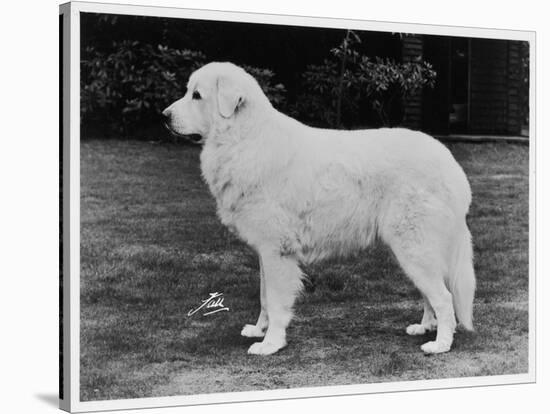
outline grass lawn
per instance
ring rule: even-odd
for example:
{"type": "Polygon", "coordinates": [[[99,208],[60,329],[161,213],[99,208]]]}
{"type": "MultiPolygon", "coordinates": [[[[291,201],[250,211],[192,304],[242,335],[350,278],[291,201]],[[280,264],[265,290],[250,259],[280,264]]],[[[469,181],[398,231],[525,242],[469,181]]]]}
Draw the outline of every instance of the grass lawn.
{"type": "Polygon", "coordinates": [[[418,347],[435,336],[411,337],[404,332],[407,324],[420,321],[422,310],[421,298],[384,246],[374,246],[359,260],[327,262],[304,269],[314,282],[297,303],[295,318],[288,330],[289,347],[270,357],[249,356],[246,352],[252,340],[239,336],[243,324],[255,322],[259,309],[258,262],[253,252],[227,232],[215,217],[215,204],[199,174],[199,148],[180,145],[125,141],[84,141],[81,150],[81,400],[97,400],[409,380],[522,373],[528,370],[528,147],[509,144],[451,144],[450,149],[466,171],[473,189],[473,204],[468,218],[475,246],[475,266],[478,283],[474,314],[476,334],[457,332],[451,353],[426,357],[418,347]],[[212,292],[223,292],[230,311],[207,316],[186,314],[212,292]]]}

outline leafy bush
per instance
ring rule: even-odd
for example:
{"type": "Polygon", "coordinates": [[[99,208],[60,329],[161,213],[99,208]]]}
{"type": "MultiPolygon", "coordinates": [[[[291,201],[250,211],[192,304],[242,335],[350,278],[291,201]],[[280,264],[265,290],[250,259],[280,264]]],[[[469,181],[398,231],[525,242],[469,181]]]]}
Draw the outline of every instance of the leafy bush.
{"type": "Polygon", "coordinates": [[[84,123],[100,122],[119,132],[127,133],[131,131],[129,126],[139,127],[158,120],[158,115],[167,105],[183,95],[189,74],[205,62],[205,57],[201,52],[173,49],[160,45],[154,46],[133,41],[123,41],[113,43],[111,51],[105,52],[89,47],[84,51],[81,67],[81,114],[84,123]]]}
{"type": "MultiPolygon", "coordinates": [[[[402,101],[425,86],[433,86],[436,74],[428,63],[423,61],[400,63],[390,59],[370,58],[356,51],[355,46],[361,39],[349,30],[346,38],[338,47],[331,50],[331,57],[317,65],[309,65],[302,77],[303,81],[295,103],[291,105],[287,102],[285,86],[277,82],[273,70],[247,65],[242,65],[258,82],[275,107],[313,125],[337,127],[344,125],[349,127],[364,126],[367,122],[389,125],[400,123],[402,116],[400,110],[402,101]]],[[[172,102],[184,95],[187,79],[192,72],[207,62],[207,58],[202,52],[126,40],[113,42],[108,48],[87,47],[82,53],[81,70],[81,114],[84,128],[99,128],[102,133],[111,132],[125,136],[133,135],[152,126],[159,126],[159,113],[172,102]]]]}
{"type": "Polygon", "coordinates": [[[430,64],[424,61],[400,63],[392,59],[376,57],[373,59],[358,53],[353,46],[361,40],[352,31],[348,31],[348,35],[338,47],[331,50],[331,58],[318,65],[309,65],[303,76],[303,91],[294,109],[295,114],[315,124],[336,127],[346,124],[350,127],[365,124],[366,111],[371,110],[377,115],[379,124],[387,125],[398,124],[402,119],[402,113],[398,112],[401,103],[425,86],[433,87],[436,75],[430,64]]]}
{"type": "Polygon", "coordinates": [[[272,104],[279,109],[283,109],[286,105],[286,87],[281,83],[275,83],[275,73],[268,69],[263,69],[248,65],[243,65],[243,68],[257,80],[263,91],[267,96],[272,104]]]}
{"type": "Polygon", "coordinates": [[[401,63],[397,63],[390,59],[384,59],[377,57],[373,61],[366,57],[362,57],[359,67],[358,81],[360,85],[364,85],[364,91],[366,96],[370,99],[372,107],[377,113],[384,125],[389,125],[391,122],[390,117],[392,106],[396,100],[403,102],[423,88],[424,86],[433,87],[435,82],[436,73],[428,62],[422,61],[401,63]]]}
{"type": "MultiPolygon", "coordinates": [[[[337,110],[336,110],[338,90],[338,81],[339,75],[337,62],[326,59],[322,65],[308,65],[306,72],[303,73],[301,87],[303,91],[299,93],[295,104],[291,110],[292,115],[309,124],[317,126],[337,126],[337,110]]],[[[351,98],[345,101],[346,107],[344,114],[356,111],[355,103],[351,98]]]]}
{"type": "MultiPolygon", "coordinates": [[[[103,131],[113,132],[128,136],[145,127],[159,124],[159,113],[171,103],[184,95],[189,74],[207,62],[203,53],[197,51],[175,49],[160,45],[155,46],[134,41],[113,42],[109,51],[101,51],[92,47],[85,48],[81,62],[81,112],[83,124],[94,127],[101,125],[103,131]]],[[[274,82],[275,75],[272,71],[251,66],[244,67],[258,80],[264,91],[276,107],[284,104],[286,91],[283,85],[274,82]]]]}

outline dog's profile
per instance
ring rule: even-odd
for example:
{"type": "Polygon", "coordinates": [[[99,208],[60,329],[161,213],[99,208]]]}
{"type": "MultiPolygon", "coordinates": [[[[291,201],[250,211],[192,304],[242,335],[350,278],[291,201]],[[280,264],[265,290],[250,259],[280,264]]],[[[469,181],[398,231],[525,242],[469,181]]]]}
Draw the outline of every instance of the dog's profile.
{"type": "Polygon", "coordinates": [[[300,265],[332,256],[344,256],[363,250],[377,237],[389,245],[403,269],[424,297],[424,312],[421,322],[407,327],[406,332],[411,335],[420,335],[437,328],[436,340],[421,345],[425,353],[449,352],[458,320],[465,329],[472,330],[472,310],[475,286],[471,236],[465,220],[471,200],[470,186],[462,169],[443,145],[428,135],[405,129],[382,129],[347,131],[321,129],[309,127],[275,110],[254,78],[232,63],[215,63],[205,65],[190,76],[186,95],[163,111],[166,123],[173,133],[184,136],[197,133],[204,143],[201,155],[202,174],[216,200],[219,218],[259,254],[261,285],[261,310],[256,324],[244,325],[241,335],[264,339],[251,345],[248,353],[268,355],[286,346],[286,329],[291,319],[294,300],[302,286],[300,265]]]}

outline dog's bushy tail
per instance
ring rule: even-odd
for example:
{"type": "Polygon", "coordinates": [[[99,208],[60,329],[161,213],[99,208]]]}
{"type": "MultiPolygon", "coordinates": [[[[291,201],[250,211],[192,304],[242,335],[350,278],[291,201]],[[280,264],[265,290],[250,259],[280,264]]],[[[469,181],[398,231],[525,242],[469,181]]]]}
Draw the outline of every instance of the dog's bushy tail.
{"type": "Polygon", "coordinates": [[[449,287],[453,297],[453,304],[456,316],[462,327],[469,331],[473,331],[473,304],[475,288],[476,283],[473,265],[473,253],[471,235],[465,222],[460,228],[460,231],[457,237],[457,243],[451,265],[449,276],[449,287]]]}

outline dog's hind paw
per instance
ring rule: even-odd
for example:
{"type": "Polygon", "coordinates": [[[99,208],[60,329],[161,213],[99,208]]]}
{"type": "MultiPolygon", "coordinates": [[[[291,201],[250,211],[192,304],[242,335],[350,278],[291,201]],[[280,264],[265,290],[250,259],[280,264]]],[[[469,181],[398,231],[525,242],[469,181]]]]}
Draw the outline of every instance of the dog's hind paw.
{"type": "Polygon", "coordinates": [[[421,324],[410,324],[406,329],[406,333],[409,335],[414,335],[412,336],[419,335],[423,335],[425,334],[427,330],[425,326],[421,324]]]}
{"type": "Polygon", "coordinates": [[[260,338],[265,336],[265,332],[259,327],[255,325],[247,324],[246,324],[241,331],[241,335],[245,337],[247,337],[260,338]]]}
{"type": "Polygon", "coordinates": [[[406,334],[414,336],[419,335],[423,335],[429,332],[434,331],[438,328],[437,327],[436,323],[435,323],[427,325],[423,324],[413,324],[409,325],[406,329],[406,334]]]}
{"type": "Polygon", "coordinates": [[[259,355],[269,355],[274,353],[286,346],[286,342],[280,345],[269,342],[261,341],[263,342],[257,342],[251,345],[248,350],[248,354],[259,355]]]}
{"type": "Polygon", "coordinates": [[[441,342],[433,341],[429,341],[431,342],[424,343],[421,347],[422,351],[427,354],[434,354],[448,352],[451,348],[450,344],[446,344],[441,342]]]}

